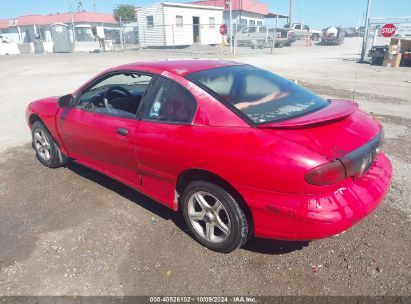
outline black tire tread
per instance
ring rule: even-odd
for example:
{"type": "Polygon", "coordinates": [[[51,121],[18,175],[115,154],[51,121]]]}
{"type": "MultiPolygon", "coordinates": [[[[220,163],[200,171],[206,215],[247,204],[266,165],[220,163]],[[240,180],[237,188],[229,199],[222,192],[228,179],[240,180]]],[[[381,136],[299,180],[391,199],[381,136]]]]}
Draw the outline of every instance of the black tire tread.
{"type": "MultiPolygon", "coordinates": [[[[49,138],[51,154],[50,160],[48,161],[43,160],[36,152],[36,156],[39,161],[45,166],[51,168],[55,168],[63,166],[67,161],[67,157],[62,153],[58,145],[55,141],[54,139],[45,125],[40,121],[37,121],[33,123],[32,128],[32,137],[34,137],[34,135],[35,130],[37,129],[41,129],[49,138]]],[[[34,138],[32,144],[34,148],[34,138]]]]}
{"type": "Polygon", "coordinates": [[[210,249],[218,252],[229,253],[244,245],[247,241],[249,237],[249,225],[245,214],[238,203],[236,201],[229,193],[219,186],[209,182],[201,180],[197,180],[190,183],[186,188],[183,194],[182,201],[183,206],[182,207],[185,221],[195,239],[204,246],[210,249]],[[240,230],[234,238],[219,244],[211,244],[199,236],[191,226],[191,224],[186,213],[186,208],[188,200],[192,193],[199,190],[207,191],[219,198],[223,197],[225,199],[221,202],[229,205],[233,208],[239,223],[240,230]]]}

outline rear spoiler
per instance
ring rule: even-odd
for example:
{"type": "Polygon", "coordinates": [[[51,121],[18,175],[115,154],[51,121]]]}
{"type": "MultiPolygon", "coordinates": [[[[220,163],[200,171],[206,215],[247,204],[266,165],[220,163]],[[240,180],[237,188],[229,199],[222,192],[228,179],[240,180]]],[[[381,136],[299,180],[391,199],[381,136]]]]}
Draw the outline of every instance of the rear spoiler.
{"type": "Polygon", "coordinates": [[[359,109],[359,105],[355,102],[347,100],[340,100],[336,99],[327,101],[331,104],[318,111],[313,112],[296,118],[292,118],[288,120],[263,124],[258,125],[258,128],[267,128],[290,129],[298,129],[310,126],[318,125],[329,122],[343,119],[359,109]]]}

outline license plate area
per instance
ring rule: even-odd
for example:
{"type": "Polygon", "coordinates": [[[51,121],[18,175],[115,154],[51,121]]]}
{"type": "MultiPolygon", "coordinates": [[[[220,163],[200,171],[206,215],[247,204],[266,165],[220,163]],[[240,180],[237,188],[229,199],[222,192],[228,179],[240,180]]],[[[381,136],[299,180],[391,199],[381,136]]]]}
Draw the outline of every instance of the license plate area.
{"type": "Polygon", "coordinates": [[[353,151],[339,158],[339,160],[345,165],[347,177],[352,177],[355,179],[361,176],[368,171],[376,159],[379,152],[379,148],[382,143],[384,134],[382,129],[381,132],[368,143],[353,151]]]}

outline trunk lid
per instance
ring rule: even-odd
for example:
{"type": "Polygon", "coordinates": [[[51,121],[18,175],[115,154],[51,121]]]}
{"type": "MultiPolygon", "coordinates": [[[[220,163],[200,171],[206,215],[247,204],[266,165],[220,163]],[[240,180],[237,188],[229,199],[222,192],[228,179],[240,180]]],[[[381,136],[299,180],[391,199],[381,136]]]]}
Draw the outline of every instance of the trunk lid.
{"type": "Polygon", "coordinates": [[[318,153],[329,160],[333,160],[357,149],[372,140],[381,130],[381,125],[371,116],[358,110],[358,104],[352,101],[340,100],[330,100],[330,105],[323,109],[303,116],[283,121],[264,124],[257,126],[266,132],[279,136],[297,143],[318,153]]]}

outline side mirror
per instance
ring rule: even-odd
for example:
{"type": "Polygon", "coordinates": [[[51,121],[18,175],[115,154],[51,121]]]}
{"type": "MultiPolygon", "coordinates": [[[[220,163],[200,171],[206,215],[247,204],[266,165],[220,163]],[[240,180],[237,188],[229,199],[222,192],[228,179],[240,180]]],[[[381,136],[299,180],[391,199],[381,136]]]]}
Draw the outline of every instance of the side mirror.
{"type": "Polygon", "coordinates": [[[66,94],[68,95],[61,96],[58,100],[58,104],[59,108],[69,107],[70,106],[73,99],[73,95],[71,94],[66,94]]]}

